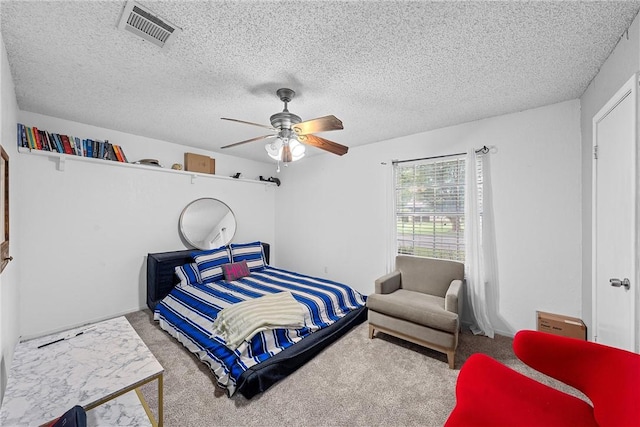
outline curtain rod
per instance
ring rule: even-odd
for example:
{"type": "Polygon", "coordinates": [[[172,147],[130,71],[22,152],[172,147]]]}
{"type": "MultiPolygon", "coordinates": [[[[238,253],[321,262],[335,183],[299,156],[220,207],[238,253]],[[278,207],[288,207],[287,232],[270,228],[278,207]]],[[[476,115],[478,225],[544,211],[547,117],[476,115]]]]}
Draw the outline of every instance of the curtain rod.
{"type": "MultiPolygon", "coordinates": [[[[408,162],[437,159],[464,155],[467,153],[454,153],[456,154],[451,154],[436,156],[419,158],[403,160],[395,160],[391,163],[395,165],[398,164],[408,162]]],[[[483,146],[483,147],[475,151],[477,155],[478,154],[487,154],[491,150],[487,146],[483,146]]]]}

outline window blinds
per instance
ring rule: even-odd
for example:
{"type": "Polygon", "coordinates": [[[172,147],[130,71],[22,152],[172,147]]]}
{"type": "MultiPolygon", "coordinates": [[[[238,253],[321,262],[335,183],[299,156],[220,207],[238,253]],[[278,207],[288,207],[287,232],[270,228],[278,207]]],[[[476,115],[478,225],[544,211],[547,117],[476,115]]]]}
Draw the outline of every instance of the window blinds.
{"type": "MultiPolygon", "coordinates": [[[[445,160],[412,162],[395,165],[395,215],[398,253],[452,260],[464,261],[465,243],[464,237],[465,161],[463,155],[445,160]]],[[[482,193],[482,168],[479,167],[479,198],[482,193]]],[[[481,156],[477,159],[481,163],[481,156]]]]}

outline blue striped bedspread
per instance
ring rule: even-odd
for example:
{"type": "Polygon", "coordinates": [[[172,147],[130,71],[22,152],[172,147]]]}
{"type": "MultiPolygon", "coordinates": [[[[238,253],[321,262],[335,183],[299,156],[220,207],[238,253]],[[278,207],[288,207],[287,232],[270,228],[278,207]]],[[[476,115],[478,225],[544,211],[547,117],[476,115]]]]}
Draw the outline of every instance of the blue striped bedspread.
{"type": "Polygon", "coordinates": [[[162,328],[179,341],[209,367],[215,375],[219,386],[225,389],[230,397],[236,392],[236,384],[243,372],[294,344],[310,334],[334,323],[350,312],[365,305],[365,297],[347,285],[271,267],[267,267],[260,271],[253,272],[248,276],[232,282],[221,280],[210,284],[178,285],[156,306],[154,317],[162,328]],[[258,333],[248,342],[243,342],[233,351],[226,347],[223,338],[216,335],[212,336],[213,324],[219,311],[238,302],[288,290],[305,309],[305,326],[298,329],[271,329],[258,333]]]}

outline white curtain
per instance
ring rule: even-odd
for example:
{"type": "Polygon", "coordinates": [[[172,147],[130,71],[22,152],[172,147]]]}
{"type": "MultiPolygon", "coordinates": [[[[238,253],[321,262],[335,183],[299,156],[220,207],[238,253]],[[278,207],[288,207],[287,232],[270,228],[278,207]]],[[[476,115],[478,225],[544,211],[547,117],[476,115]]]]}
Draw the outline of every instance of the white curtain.
{"type": "Polygon", "coordinates": [[[386,212],[391,212],[392,216],[392,221],[386,221],[387,227],[386,233],[385,233],[387,241],[385,247],[387,248],[386,259],[386,273],[389,273],[395,270],[395,260],[397,253],[397,234],[396,201],[396,191],[395,187],[396,183],[396,178],[397,166],[390,160],[386,162],[381,162],[385,170],[385,182],[386,190],[385,194],[387,195],[385,202],[386,206],[386,212]]]}
{"type": "Polygon", "coordinates": [[[497,273],[495,255],[493,218],[491,194],[490,169],[489,155],[484,156],[482,164],[483,168],[482,208],[479,203],[478,185],[477,156],[474,149],[470,149],[466,154],[465,209],[465,274],[467,295],[474,321],[471,329],[474,334],[483,334],[491,338],[494,338],[494,330],[489,317],[489,308],[491,288],[496,286],[497,273]]]}

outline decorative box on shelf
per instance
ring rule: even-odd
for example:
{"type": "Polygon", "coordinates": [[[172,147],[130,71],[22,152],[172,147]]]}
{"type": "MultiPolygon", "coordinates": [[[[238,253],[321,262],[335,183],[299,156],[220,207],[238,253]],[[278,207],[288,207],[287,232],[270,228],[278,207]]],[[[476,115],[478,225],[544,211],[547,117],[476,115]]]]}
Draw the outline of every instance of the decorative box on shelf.
{"type": "Polygon", "coordinates": [[[187,171],[203,173],[215,174],[215,159],[209,157],[205,155],[201,155],[193,153],[184,153],[184,160],[185,170],[187,171]]]}

